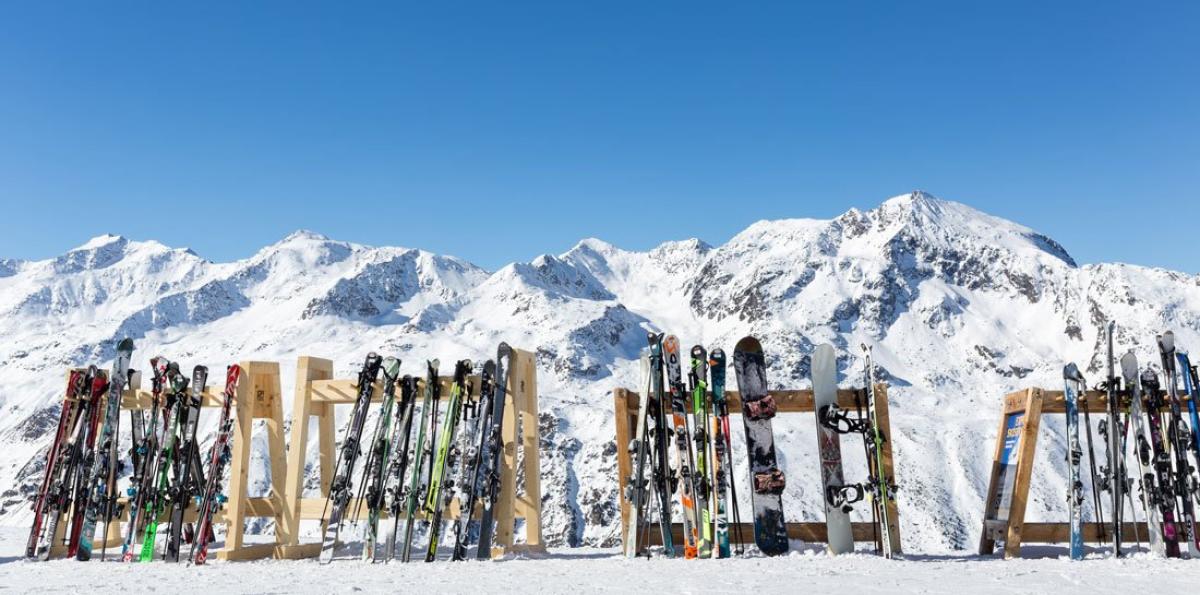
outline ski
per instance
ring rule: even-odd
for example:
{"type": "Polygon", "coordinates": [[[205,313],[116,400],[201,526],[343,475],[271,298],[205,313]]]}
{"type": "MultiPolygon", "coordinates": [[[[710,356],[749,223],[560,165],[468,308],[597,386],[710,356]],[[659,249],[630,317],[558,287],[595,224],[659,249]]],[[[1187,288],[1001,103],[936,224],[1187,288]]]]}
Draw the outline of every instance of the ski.
{"type": "Polygon", "coordinates": [[[730,558],[731,552],[728,526],[731,512],[738,539],[740,553],[741,534],[740,517],[735,486],[732,481],[731,444],[728,404],[726,393],[726,355],[721,348],[714,348],[709,351],[709,364],[711,383],[711,397],[713,413],[713,434],[715,501],[716,546],[715,555],[719,558],[730,558]]]}
{"type": "Polygon", "coordinates": [[[379,550],[377,549],[379,521],[385,498],[384,484],[386,480],[385,471],[392,453],[390,429],[401,360],[393,357],[383,358],[380,371],[383,377],[383,393],[380,411],[364,471],[363,485],[365,489],[365,497],[359,500],[360,505],[365,503],[368,516],[362,553],[362,558],[367,561],[375,561],[379,550]]]}
{"type": "Polygon", "coordinates": [[[864,369],[868,409],[871,464],[874,468],[874,476],[870,491],[878,511],[883,558],[892,558],[900,554],[899,538],[892,534],[891,518],[889,512],[888,503],[894,499],[896,488],[891,477],[887,476],[883,458],[883,445],[888,439],[882,432],[878,418],[877,397],[875,391],[875,375],[871,346],[861,345],[865,358],[864,369]]]}
{"type": "Polygon", "coordinates": [[[395,559],[396,541],[399,534],[399,524],[404,512],[405,500],[405,479],[410,459],[409,447],[418,385],[418,379],[405,374],[400,380],[401,398],[391,444],[394,455],[389,462],[388,471],[390,485],[387,489],[390,500],[389,511],[392,517],[392,525],[385,537],[386,545],[383,556],[388,561],[395,559]]]}
{"type": "Polygon", "coordinates": [[[684,518],[683,528],[684,558],[689,559],[698,557],[699,535],[699,517],[696,500],[698,489],[695,458],[692,448],[688,423],[685,389],[683,384],[680,360],[680,346],[677,338],[673,335],[667,335],[663,341],[663,349],[672,418],[673,430],[678,461],[679,496],[684,518]]]}
{"type": "Polygon", "coordinates": [[[343,522],[343,517],[352,493],[352,477],[356,462],[361,453],[360,442],[374,388],[382,362],[381,357],[372,351],[367,356],[357,380],[357,395],[334,470],[334,476],[322,515],[324,530],[321,549],[318,560],[322,565],[332,562],[343,522]]]}
{"type": "Polygon", "coordinates": [[[690,356],[689,383],[692,396],[692,427],[694,431],[694,441],[695,465],[694,474],[695,504],[698,523],[697,556],[704,558],[712,557],[713,527],[710,506],[711,483],[709,479],[712,465],[711,461],[708,428],[710,417],[707,384],[708,358],[706,350],[699,344],[691,349],[690,356]]]}
{"type": "Polygon", "coordinates": [[[409,486],[405,495],[405,527],[401,555],[401,562],[410,562],[412,537],[419,503],[424,496],[424,489],[428,485],[422,482],[425,465],[426,435],[427,422],[435,415],[440,397],[440,384],[438,372],[440,361],[435,359],[427,362],[427,378],[425,385],[420,418],[417,427],[417,435],[412,456],[414,461],[410,474],[409,486]]]}
{"type": "Polygon", "coordinates": [[[828,550],[833,555],[851,552],[855,549],[850,516],[852,499],[847,497],[850,487],[845,484],[842,461],[838,421],[841,417],[837,401],[837,363],[834,348],[827,344],[822,344],[815,349],[812,355],[810,368],[816,412],[817,435],[826,518],[828,550]]]}
{"type": "Polygon", "coordinates": [[[1137,356],[1131,351],[1121,357],[1120,362],[1124,384],[1130,396],[1130,410],[1129,419],[1134,435],[1133,445],[1141,488],[1141,499],[1146,512],[1151,553],[1164,557],[1166,553],[1162,530],[1161,513],[1154,500],[1156,491],[1154,474],[1152,470],[1153,462],[1150,457],[1151,449],[1144,430],[1143,398],[1139,379],[1137,356]]]}
{"type": "Polygon", "coordinates": [[[1106,476],[1110,478],[1109,486],[1110,490],[1113,528],[1111,535],[1112,551],[1114,556],[1120,557],[1122,553],[1124,510],[1124,491],[1127,485],[1127,475],[1123,459],[1121,445],[1122,424],[1120,422],[1120,397],[1118,393],[1118,382],[1115,372],[1115,359],[1113,347],[1115,323],[1110,320],[1106,327],[1106,363],[1107,375],[1104,386],[1106,394],[1107,410],[1106,458],[1107,462],[1106,476]]]}
{"type": "Polygon", "coordinates": [[[471,423],[461,434],[460,449],[463,453],[463,463],[460,468],[460,477],[456,483],[458,487],[456,496],[460,515],[455,525],[455,544],[452,554],[452,560],[461,561],[466,560],[469,535],[469,527],[475,507],[481,492],[483,446],[481,441],[489,420],[496,387],[495,383],[496,365],[495,360],[488,360],[484,365],[480,378],[480,398],[469,408],[471,423]]]}
{"type": "Polygon", "coordinates": [[[640,397],[638,408],[633,411],[636,426],[635,435],[629,448],[631,454],[632,472],[626,480],[626,499],[630,502],[629,515],[626,526],[625,554],[626,558],[635,558],[643,553],[640,530],[645,516],[647,486],[645,468],[650,449],[646,436],[648,421],[650,382],[650,357],[647,349],[640,359],[644,391],[640,397]]]}
{"type": "MultiPolygon", "coordinates": [[[[1185,393],[1188,398],[1187,403],[1189,419],[1191,425],[1190,432],[1186,441],[1190,443],[1192,453],[1197,463],[1200,464],[1200,414],[1196,404],[1197,392],[1200,388],[1200,379],[1197,375],[1197,369],[1190,364],[1190,360],[1187,352],[1177,352],[1176,356],[1184,382],[1185,393]]],[[[1200,488],[1200,486],[1193,485],[1193,491],[1200,488]]]]}
{"type": "Polygon", "coordinates": [[[1195,558],[1200,557],[1200,538],[1194,517],[1192,471],[1187,454],[1191,447],[1191,435],[1183,418],[1181,400],[1178,391],[1176,376],[1177,366],[1173,331],[1168,331],[1157,337],[1166,383],[1166,388],[1169,399],[1169,420],[1167,432],[1167,441],[1174,459],[1175,480],[1174,491],[1169,497],[1179,500],[1182,519],[1181,537],[1187,541],[1190,557],[1195,558]]]}
{"type": "Polygon", "coordinates": [[[755,337],[745,337],[735,345],[734,364],[742,404],[751,476],[755,542],[765,555],[781,555],[789,550],[787,531],[783,513],[782,494],[785,485],[784,473],[778,469],[771,421],[776,411],[776,403],[767,390],[765,357],[760,343],[755,337]]]}
{"type": "Polygon", "coordinates": [[[473,365],[470,360],[461,360],[456,363],[451,388],[451,393],[442,430],[441,440],[438,444],[430,476],[430,483],[423,510],[430,516],[430,529],[425,561],[432,562],[436,560],[440,541],[443,512],[451,500],[450,495],[454,483],[449,479],[462,454],[456,448],[455,440],[458,421],[463,417],[464,402],[470,400],[470,385],[467,379],[473,365]]]}
{"type": "Polygon", "coordinates": [[[1152,501],[1159,509],[1166,557],[1176,558],[1180,557],[1179,536],[1175,516],[1175,489],[1171,474],[1171,460],[1161,420],[1164,404],[1157,375],[1149,368],[1141,373],[1141,387],[1146,399],[1146,413],[1149,423],[1150,453],[1143,451],[1141,456],[1146,459],[1145,463],[1154,469],[1155,488],[1150,495],[1152,501]]]}
{"type": "Polygon", "coordinates": [[[193,564],[202,565],[206,563],[210,543],[214,540],[213,517],[225,502],[226,498],[220,489],[225,467],[230,462],[233,425],[232,407],[235,401],[241,370],[240,366],[234,364],[227,368],[225,388],[223,394],[221,415],[216,436],[209,453],[205,487],[198,499],[196,528],[189,557],[193,564]]]}
{"type": "Polygon", "coordinates": [[[668,557],[676,556],[671,525],[671,495],[675,488],[675,474],[671,468],[669,454],[671,429],[668,417],[668,407],[663,374],[664,363],[663,350],[664,334],[650,332],[648,336],[649,350],[650,389],[647,397],[648,419],[653,419],[654,423],[653,429],[648,428],[652,441],[652,478],[658,498],[659,526],[664,555],[668,557]]]}
{"type": "Polygon", "coordinates": [[[79,429],[83,432],[81,450],[77,460],[76,468],[72,471],[71,492],[72,511],[67,556],[78,558],[79,545],[83,538],[83,527],[86,521],[86,512],[90,507],[91,496],[93,492],[91,483],[93,467],[95,461],[97,436],[101,420],[104,416],[104,411],[101,407],[109,386],[106,374],[92,365],[89,370],[92,381],[86,409],[86,415],[79,429]]]}
{"type": "Polygon", "coordinates": [[[131,429],[133,440],[130,454],[134,465],[127,494],[130,517],[126,528],[127,532],[122,547],[122,561],[132,562],[137,553],[136,548],[142,539],[147,518],[143,513],[154,482],[153,463],[157,457],[159,443],[157,437],[158,417],[164,405],[164,394],[168,383],[167,374],[170,363],[165,357],[157,356],[150,360],[152,371],[152,402],[148,422],[139,412],[131,411],[131,429]]]}
{"type": "Polygon", "coordinates": [[[482,469],[480,478],[482,511],[476,557],[482,560],[491,559],[495,527],[494,514],[495,505],[500,495],[501,480],[500,467],[504,444],[502,431],[507,397],[508,381],[511,368],[513,350],[507,343],[503,342],[498,347],[496,359],[495,387],[491,412],[481,440],[482,448],[482,469]]]}
{"type": "Polygon", "coordinates": [[[1069,467],[1068,488],[1069,524],[1070,528],[1069,553],[1071,560],[1081,560],[1084,556],[1082,526],[1082,511],[1083,495],[1080,468],[1082,453],[1079,437],[1078,395],[1086,389],[1083,377],[1076,364],[1071,363],[1064,367],[1063,375],[1065,386],[1066,425],[1067,429],[1067,459],[1069,467]]]}
{"type": "Polygon", "coordinates": [[[177,364],[173,362],[168,364],[167,381],[170,389],[164,411],[166,415],[164,422],[162,445],[155,463],[150,492],[146,499],[146,524],[139,556],[139,562],[150,562],[154,558],[157,539],[157,531],[164,505],[167,501],[169,480],[176,456],[180,422],[180,418],[183,414],[184,400],[187,396],[188,379],[181,373],[177,364]]]}
{"type": "MultiPolygon", "coordinates": [[[[126,338],[119,342],[110,380],[94,464],[90,472],[91,482],[89,489],[91,494],[85,514],[80,541],[76,556],[79,561],[91,560],[95,529],[101,515],[107,528],[115,502],[115,480],[117,461],[117,438],[120,416],[120,402],[126,383],[134,346],[132,339],[126,338]]],[[[107,540],[107,532],[102,539],[107,540]]]]}
{"type": "Polygon", "coordinates": [[[163,559],[167,561],[178,562],[180,558],[180,546],[186,531],[189,535],[192,531],[184,528],[184,516],[188,506],[192,503],[193,495],[204,482],[200,465],[200,458],[196,446],[196,435],[199,417],[203,401],[203,394],[207,384],[208,367],[194,366],[189,398],[180,405],[182,416],[180,423],[181,430],[180,445],[174,463],[174,482],[168,490],[168,501],[170,505],[170,514],[163,559]]]}

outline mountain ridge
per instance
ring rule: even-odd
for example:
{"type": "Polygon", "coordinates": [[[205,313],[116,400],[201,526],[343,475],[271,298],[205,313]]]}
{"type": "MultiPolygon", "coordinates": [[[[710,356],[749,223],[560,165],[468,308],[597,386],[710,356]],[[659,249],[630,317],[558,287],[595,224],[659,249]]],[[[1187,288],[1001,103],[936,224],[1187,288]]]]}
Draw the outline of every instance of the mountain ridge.
{"type": "MultiPolygon", "coordinates": [[[[1100,328],[1110,319],[1118,320],[1118,350],[1133,348],[1151,362],[1153,334],[1173,327],[1182,345],[1200,344],[1200,277],[1163,269],[1106,263],[1079,265],[1057,241],[1029,228],[920,191],[888,199],[872,210],[850,209],[833,219],[791,219],[755,222],[719,246],[696,239],[666,241],[646,251],[627,250],[597,238],[583,238],[568,250],[488,271],[467,261],[411,248],[365,246],[301,229],[241,260],[214,263],[186,249],[105,234],[54,258],[0,266],[0,332],[11,340],[0,346],[0,369],[10,381],[0,388],[0,444],[0,485],[15,486],[0,494],[0,524],[23,522],[26,498],[37,476],[36,453],[46,445],[43,430],[65,367],[87,363],[106,365],[114,341],[127,334],[136,340],[135,368],[154,355],[216,368],[244,358],[281,362],[285,394],[289,394],[297,355],[333,358],[338,377],[349,377],[368,350],[400,356],[408,369],[428,357],[487,359],[501,340],[536,353],[542,406],[545,532],[551,544],[609,544],[618,537],[611,389],[640,386],[637,361],[648,330],[672,331],[688,347],[693,343],[730,350],[742,335],[757,335],[768,353],[770,388],[807,388],[810,355],[816,344],[829,342],[838,350],[839,382],[846,386],[862,384],[861,343],[874,343],[879,378],[890,382],[903,530],[924,552],[969,547],[978,528],[1000,396],[1027,385],[1058,386],[1063,362],[1075,360],[1092,376],[1102,369],[1100,328]]],[[[812,419],[782,416],[776,428],[788,480],[788,517],[820,520],[812,419]]],[[[1062,515],[1065,478],[1052,473],[1035,481],[1030,515],[1062,515]]],[[[250,477],[262,479],[269,469],[260,455],[250,477]]]]}

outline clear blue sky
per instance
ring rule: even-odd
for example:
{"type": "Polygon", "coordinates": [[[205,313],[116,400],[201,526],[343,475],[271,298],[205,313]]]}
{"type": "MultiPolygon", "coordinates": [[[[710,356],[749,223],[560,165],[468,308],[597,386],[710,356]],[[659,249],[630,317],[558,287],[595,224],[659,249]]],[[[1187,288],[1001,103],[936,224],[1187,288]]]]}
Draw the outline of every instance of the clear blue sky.
{"type": "Polygon", "coordinates": [[[1117,260],[1198,272],[1196,241],[1165,242],[1159,232],[1184,238],[1200,223],[1200,2],[956,2],[720,3],[411,3],[207,2],[171,7],[159,2],[13,2],[0,15],[0,256],[45,259],[106,231],[188,247],[213,260],[239,259],[301,227],[353,242],[412,246],[460,256],[489,268],[566,248],[591,235],[634,249],[696,235],[716,245],[761,218],[828,217],[918,188],[1030,225],[1060,240],[1081,263],[1117,260]]]}

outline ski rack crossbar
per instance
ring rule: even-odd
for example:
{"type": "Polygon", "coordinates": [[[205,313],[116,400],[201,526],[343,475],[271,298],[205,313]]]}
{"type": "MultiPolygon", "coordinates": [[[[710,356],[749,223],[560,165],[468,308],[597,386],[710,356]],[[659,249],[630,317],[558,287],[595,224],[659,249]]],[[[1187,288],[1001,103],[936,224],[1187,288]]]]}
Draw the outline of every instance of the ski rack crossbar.
{"type": "MultiPolygon", "coordinates": [[[[622,522],[622,542],[628,541],[628,518],[631,511],[631,504],[626,497],[626,485],[632,471],[632,458],[628,448],[637,424],[636,414],[640,405],[640,396],[637,392],[618,387],[614,392],[619,489],[618,493],[622,522]]],[[[815,413],[813,390],[779,390],[767,392],[775,399],[778,413],[815,413]]],[[[828,543],[826,522],[790,522],[786,524],[789,538],[815,543],[828,543]]],[[[888,409],[887,385],[878,382],[875,387],[877,417],[884,436],[891,437],[888,409]]],[[[894,499],[885,503],[890,521],[893,551],[899,554],[901,550],[898,511],[894,499]]],[[[873,542],[877,533],[874,522],[854,522],[851,527],[855,542],[873,542]]],[[[855,407],[855,395],[862,396],[862,389],[838,389],[837,404],[850,411],[855,407]]],[[[892,447],[893,441],[889,439],[883,443],[880,454],[887,474],[895,482],[892,447]]],[[[726,390],[730,416],[742,414],[742,403],[738,391],[726,390]]],[[[753,544],[753,523],[743,522],[740,533],[744,543],[753,544]]],[[[650,545],[661,545],[661,536],[654,527],[642,540],[650,545]]],[[[682,524],[672,523],[672,532],[677,544],[682,540],[682,524]]],[[[729,538],[731,543],[737,543],[738,532],[733,522],[729,522],[729,538]]],[[[691,398],[686,402],[687,410],[691,412],[691,398]]],[[[816,513],[819,517],[824,515],[823,509],[816,513]]]]}
{"type": "MultiPolygon", "coordinates": [[[[284,502],[281,497],[284,475],[283,465],[272,465],[269,494],[265,497],[249,497],[248,492],[248,473],[250,464],[252,427],[255,420],[264,420],[268,453],[272,461],[284,461],[284,439],[279,366],[276,362],[247,361],[239,363],[242,372],[233,409],[234,431],[232,438],[228,500],[214,516],[213,524],[226,524],[227,529],[224,546],[214,553],[220,560],[246,560],[272,557],[285,536],[277,532],[274,544],[248,544],[244,542],[245,519],[257,517],[275,518],[277,528],[283,525],[284,502]]],[[[107,534],[93,541],[93,549],[97,551],[106,546],[111,556],[118,557],[124,534],[122,525],[129,523],[129,508],[127,498],[121,497],[117,501],[122,513],[109,524],[107,534]]],[[[142,373],[135,372],[129,378],[129,386],[121,396],[121,411],[150,409],[153,399],[151,391],[141,389],[142,373]]],[[[203,394],[202,407],[219,409],[223,403],[224,384],[210,382],[203,394]]],[[[72,511],[68,509],[58,527],[50,554],[52,558],[64,557],[67,549],[62,540],[72,511]]],[[[191,505],[185,513],[185,522],[195,522],[197,509],[191,505]]],[[[66,376],[64,395],[69,395],[70,369],[66,376]]]]}
{"type": "MultiPolygon", "coordinates": [[[[297,363],[290,446],[287,458],[287,478],[282,494],[286,503],[280,532],[287,539],[274,556],[284,559],[314,558],[320,553],[321,542],[300,543],[300,522],[304,520],[323,522],[322,516],[333,478],[337,452],[335,408],[340,405],[353,405],[357,394],[355,379],[333,379],[333,361],[302,355],[297,363]],[[303,494],[307,453],[311,439],[316,441],[319,495],[307,496],[303,494]],[[315,436],[310,431],[310,420],[315,417],[318,421],[315,436]]],[[[493,558],[508,553],[545,553],[545,546],[542,538],[538,409],[536,363],[532,353],[514,348],[510,369],[502,429],[501,486],[495,512],[497,526],[494,538],[493,558]],[[523,521],[524,530],[523,543],[513,543],[518,520],[523,521]],[[517,490],[517,472],[523,473],[522,491],[517,490]]],[[[440,376],[442,402],[450,400],[452,376],[440,376]]],[[[346,520],[355,520],[354,510],[365,518],[366,508],[357,506],[353,497],[347,506],[346,520]]],[[[460,513],[454,501],[442,516],[444,520],[457,519],[460,513]]],[[[371,403],[380,403],[383,395],[382,384],[377,380],[371,403]]],[[[479,376],[468,377],[474,395],[478,395],[479,376]]],[[[421,377],[417,394],[424,390],[425,380],[421,377]]],[[[389,511],[384,507],[379,518],[389,518],[389,511]]],[[[478,518],[481,508],[480,504],[472,514],[478,518]]]]}
{"type": "MultiPolygon", "coordinates": [[[[1026,522],[1025,517],[1034,466],[1037,440],[1043,414],[1066,414],[1064,391],[1029,388],[1006,395],[1003,402],[984,512],[979,548],[979,555],[994,555],[997,542],[1004,541],[1003,558],[1008,559],[1020,557],[1022,543],[1068,543],[1070,536],[1070,525],[1066,522],[1026,522]]],[[[1091,390],[1079,395],[1079,412],[1107,413],[1108,400],[1105,392],[1091,390]]],[[[1084,521],[1082,534],[1085,542],[1096,542],[1102,531],[1107,532],[1110,525],[1084,521]]],[[[1145,522],[1122,524],[1122,532],[1126,535],[1149,535],[1145,522]]]]}

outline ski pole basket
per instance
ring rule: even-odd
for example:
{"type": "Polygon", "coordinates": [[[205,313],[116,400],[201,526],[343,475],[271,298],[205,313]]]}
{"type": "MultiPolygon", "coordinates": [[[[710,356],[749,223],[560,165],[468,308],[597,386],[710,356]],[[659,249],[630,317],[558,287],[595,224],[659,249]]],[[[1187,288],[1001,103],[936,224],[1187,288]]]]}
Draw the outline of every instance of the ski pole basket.
{"type": "MultiPolygon", "coordinates": [[[[1029,388],[1006,395],[1003,401],[988,490],[986,495],[979,551],[979,555],[993,555],[998,541],[1004,541],[1003,555],[1005,559],[1020,557],[1022,543],[1067,543],[1070,538],[1070,524],[1066,522],[1026,522],[1025,518],[1034,466],[1036,447],[1042,416],[1048,414],[1066,415],[1066,403],[1063,391],[1029,388]]],[[[1108,400],[1105,392],[1092,390],[1080,395],[1079,409],[1102,414],[1107,411],[1108,400]]],[[[1082,523],[1083,541],[1095,542],[1110,529],[1107,525],[1091,521],[1082,523]]],[[[1149,535],[1145,521],[1122,523],[1123,534],[1145,536],[1149,535]]]]}
{"type": "MultiPolygon", "coordinates": [[[[338,405],[353,405],[357,393],[354,379],[334,379],[332,360],[303,356],[298,359],[290,441],[287,456],[287,477],[283,492],[284,513],[279,532],[285,540],[274,556],[284,559],[316,558],[320,552],[322,543],[300,543],[301,521],[323,521],[322,514],[332,484],[337,453],[335,411],[338,405]],[[319,494],[306,496],[304,490],[309,445],[314,439],[316,446],[319,494]],[[318,421],[314,436],[310,430],[310,421],[315,417],[318,421]]],[[[541,529],[541,506],[538,410],[536,363],[532,353],[514,348],[505,393],[506,403],[502,425],[502,446],[500,491],[494,514],[497,522],[493,551],[494,558],[510,553],[541,553],[545,551],[541,529]],[[523,520],[524,538],[522,544],[514,541],[519,522],[523,520]],[[518,492],[518,472],[522,473],[522,490],[518,492]]],[[[440,400],[450,400],[452,376],[439,376],[442,387],[440,400]]],[[[461,512],[453,502],[443,516],[444,520],[458,519],[461,512]]],[[[379,403],[383,397],[382,383],[378,383],[372,395],[372,403],[379,403]]],[[[367,508],[356,506],[353,498],[347,508],[365,518],[367,508]]],[[[479,375],[471,375],[467,379],[477,394],[479,387],[479,375]]],[[[384,507],[379,518],[389,518],[389,511],[384,507]]],[[[472,514],[478,518],[481,512],[478,505],[472,514]]],[[[422,378],[418,390],[422,392],[425,382],[422,378]]],[[[351,514],[346,520],[358,519],[351,514]]],[[[422,511],[418,518],[427,518],[422,511]]]]}
{"type": "MultiPolygon", "coordinates": [[[[633,536],[628,535],[628,521],[632,506],[627,495],[633,464],[629,448],[638,421],[636,416],[643,398],[638,392],[618,387],[614,392],[616,439],[619,484],[618,495],[622,521],[622,541],[627,544],[633,536]]],[[[815,414],[813,390],[767,391],[773,401],[772,414],[806,413],[815,414]]],[[[788,537],[812,543],[826,543],[828,539],[826,522],[786,522],[788,537]]],[[[880,430],[886,436],[891,436],[886,385],[880,383],[875,386],[877,416],[880,430]]],[[[892,548],[895,553],[901,552],[898,514],[895,501],[889,499],[884,504],[887,508],[892,548]]],[[[880,533],[878,525],[871,522],[854,522],[851,527],[855,542],[873,542],[880,533]]],[[[840,389],[836,392],[839,408],[854,409],[857,395],[861,400],[864,390],[840,389]]],[[[738,535],[742,537],[741,543],[753,543],[753,523],[743,522],[739,532],[732,521],[729,525],[730,542],[737,542],[738,535]]],[[[892,440],[882,443],[880,455],[887,476],[894,482],[895,478],[893,463],[892,440]]],[[[738,391],[726,390],[730,415],[742,415],[745,411],[738,391]]],[[[651,529],[648,535],[640,536],[643,543],[661,545],[661,536],[658,531],[651,529]]],[[[683,528],[681,523],[672,523],[672,533],[677,544],[682,541],[683,528]]],[[[823,518],[824,510],[813,511],[816,518],[823,518]]],[[[818,484],[812,490],[818,493],[823,490],[818,484]]],[[[739,477],[736,481],[747,482],[751,479],[739,477]]],[[[686,410],[691,411],[690,398],[686,410]]],[[[748,483],[742,483],[748,488],[753,487],[748,483]]]]}
{"type": "MultiPolygon", "coordinates": [[[[238,386],[233,410],[234,430],[231,447],[230,476],[226,502],[213,518],[213,524],[225,524],[227,528],[224,546],[214,554],[221,560],[245,560],[272,557],[278,544],[282,544],[284,536],[277,531],[274,544],[248,544],[244,542],[245,519],[255,517],[274,518],[277,528],[283,525],[284,501],[281,496],[284,476],[284,440],[279,365],[274,362],[249,361],[240,363],[243,373],[238,386]],[[271,466],[270,483],[267,495],[263,497],[249,497],[248,480],[253,422],[262,419],[265,423],[269,459],[280,463],[271,466]]],[[[93,549],[119,553],[125,531],[122,526],[130,521],[128,498],[122,497],[116,500],[118,513],[112,520],[105,535],[93,540],[93,549]]],[[[152,408],[153,394],[140,388],[142,374],[135,373],[130,376],[128,387],[121,395],[121,411],[145,410],[152,408]]],[[[209,386],[203,393],[202,407],[220,409],[224,403],[223,386],[209,386]]],[[[63,542],[67,522],[60,522],[49,554],[53,558],[66,556],[67,547],[63,542]]],[[[190,505],[184,516],[185,522],[195,523],[198,508],[190,505]]],[[[63,512],[64,521],[74,512],[69,509],[63,512]]],[[[64,396],[71,399],[68,379],[64,396]]]]}

